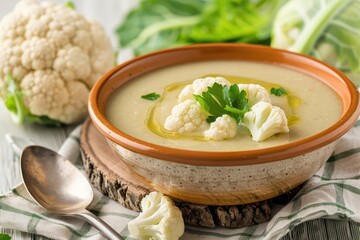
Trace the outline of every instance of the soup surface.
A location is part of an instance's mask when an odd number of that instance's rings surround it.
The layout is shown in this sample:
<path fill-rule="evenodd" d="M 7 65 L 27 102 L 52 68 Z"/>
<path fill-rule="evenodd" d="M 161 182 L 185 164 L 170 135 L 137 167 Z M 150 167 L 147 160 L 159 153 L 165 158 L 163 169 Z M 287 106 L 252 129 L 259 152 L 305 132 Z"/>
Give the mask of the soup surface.
<path fill-rule="evenodd" d="M 342 113 L 342 107 L 338 95 L 327 85 L 311 76 L 279 65 L 240 61 L 222 61 L 207 61 L 190 63 L 168 67 L 151 72 L 131 80 L 124 84 L 111 95 L 106 107 L 106 117 L 117 128 L 127 134 L 151 143 L 174 148 L 205 151 L 235 151 L 261 149 L 284 144 L 314 135 L 329 127 L 339 119 Z M 269 91 L 272 87 L 283 87 L 289 93 L 280 97 L 274 95 L 270 95 L 273 104 L 283 108 L 288 118 L 290 132 L 285 134 L 277 134 L 262 142 L 256 142 L 251 139 L 250 132 L 244 128 L 239 128 L 239 133 L 234 138 L 220 141 L 206 140 L 197 133 L 181 135 L 167 132 L 163 127 L 166 117 L 170 115 L 172 107 L 177 104 L 177 97 L 184 86 L 199 78 L 208 76 L 221 76 L 232 83 L 256 83 L 261 85 Z M 161 98 L 155 101 L 144 100 L 141 96 L 152 92 L 160 93 Z"/>

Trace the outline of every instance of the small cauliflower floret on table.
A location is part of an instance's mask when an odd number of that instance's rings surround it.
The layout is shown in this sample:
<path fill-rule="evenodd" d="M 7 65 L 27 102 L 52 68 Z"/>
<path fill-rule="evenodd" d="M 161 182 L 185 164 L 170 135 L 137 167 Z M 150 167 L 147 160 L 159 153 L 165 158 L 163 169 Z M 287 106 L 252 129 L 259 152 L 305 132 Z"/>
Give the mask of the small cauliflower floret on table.
<path fill-rule="evenodd" d="M 223 85 L 230 85 L 230 81 L 229 83 L 225 78 L 221 77 L 207 77 L 205 78 L 195 79 L 193 83 L 186 86 L 185 87 L 180 93 L 178 97 L 178 102 L 182 102 L 189 99 L 194 99 L 193 95 L 200 95 L 204 92 L 215 83 L 217 83 Z"/>
<path fill-rule="evenodd" d="M 285 133 L 289 132 L 289 130 L 286 116 L 283 110 L 279 107 L 273 106 L 269 103 L 265 102 L 259 102 L 253 106 L 249 112 L 245 113 L 243 120 L 243 125 L 247 127 L 250 131 L 254 141 L 263 141 L 277 133 Z"/>
<path fill-rule="evenodd" d="M 270 95 L 266 89 L 260 85 L 256 84 L 238 84 L 239 89 L 240 91 L 244 90 L 246 92 L 248 100 L 249 106 L 251 107 L 257 103 L 261 101 L 264 102 L 271 103 Z"/>
<path fill-rule="evenodd" d="M 38 2 L 34 0 L 23 0 L 18 3 L 13 11 L 6 15 L 0 22 L 0 95 L 4 101 L 8 101 L 7 106 L 15 106 L 8 102 L 9 98 L 20 100 L 27 114 L 19 113 L 21 109 L 9 108 L 13 113 L 22 115 L 29 123 L 37 117 L 48 117 L 52 120 L 67 124 L 79 121 L 86 116 L 86 110 L 87 98 L 91 88 L 100 76 L 114 66 L 115 59 L 111 43 L 100 23 L 88 21 L 75 10 L 67 7 L 63 4 L 57 4 L 50 2 Z M 13 93 L 9 93 L 9 75 L 14 83 L 12 87 Z M 20 119 L 19 123 L 25 121 Z"/>
<path fill-rule="evenodd" d="M 225 114 L 220 117 L 216 118 L 215 122 L 210 123 L 210 128 L 204 132 L 204 134 L 207 139 L 220 140 L 232 138 L 236 135 L 237 129 L 237 125 L 236 120 L 228 115 Z"/>
<path fill-rule="evenodd" d="M 147 240 L 151 239 L 156 240 L 177 240 L 183 235 L 185 226 L 180 209 L 175 206 L 170 198 L 158 192 L 152 192 L 142 199 L 141 204 L 142 211 L 139 216 L 128 223 L 128 228 L 130 232 L 130 237 L 133 237 L 139 240 Z"/>
<path fill-rule="evenodd" d="M 171 115 L 167 117 L 164 126 L 167 130 L 176 132 L 181 133 L 186 133 L 193 132 L 199 129 L 202 125 L 206 123 L 207 114 L 206 113 L 195 100 L 186 100 L 174 106 L 172 110 Z"/>

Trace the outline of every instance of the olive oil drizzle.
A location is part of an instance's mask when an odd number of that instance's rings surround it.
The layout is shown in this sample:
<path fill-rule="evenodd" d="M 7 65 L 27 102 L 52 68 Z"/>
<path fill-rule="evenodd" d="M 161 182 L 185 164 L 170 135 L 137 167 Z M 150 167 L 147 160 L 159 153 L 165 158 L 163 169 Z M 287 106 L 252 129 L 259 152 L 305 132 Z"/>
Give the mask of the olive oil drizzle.
<path fill-rule="evenodd" d="M 159 110 L 164 102 L 168 97 L 171 92 L 176 91 L 180 91 L 187 85 L 192 83 L 192 81 L 183 81 L 170 84 L 165 87 L 163 92 L 158 100 L 153 106 L 149 108 L 146 119 L 145 120 L 145 124 L 151 131 L 160 136 L 169 139 L 176 139 L 183 138 L 196 140 L 201 141 L 207 141 L 201 133 L 185 133 L 181 134 L 179 133 L 166 130 L 156 119 L 156 114 Z M 228 80 L 232 84 L 258 84 L 265 88 L 269 93 L 271 88 L 278 88 L 282 86 L 275 84 L 259 80 L 227 75 L 211 74 L 200 77 L 200 78 L 221 76 Z M 300 117 L 296 115 L 296 109 L 301 103 L 301 99 L 293 94 L 287 90 L 287 102 L 292 112 L 291 114 L 287 115 L 288 123 L 289 126 L 293 126 L 300 121 Z"/>

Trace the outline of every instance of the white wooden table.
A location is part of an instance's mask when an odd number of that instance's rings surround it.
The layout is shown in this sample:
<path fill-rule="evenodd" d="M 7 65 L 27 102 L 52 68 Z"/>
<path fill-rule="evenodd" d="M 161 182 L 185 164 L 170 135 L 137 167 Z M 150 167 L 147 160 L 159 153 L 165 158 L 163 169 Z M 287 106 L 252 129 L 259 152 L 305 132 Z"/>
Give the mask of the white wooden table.
<path fill-rule="evenodd" d="M 12 151 L 5 139 L 5 134 L 10 133 L 30 139 L 35 143 L 41 145 L 48 147 L 54 150 L 58 149 L 66 137 L 75 126 L 70 126 L 62 128 L 50 128 L 36 125 L 28 126 L 18 126 L 12 122 L 2 101 L 0 104 L 0 194 L 6 192 L 16 185 L 21 182 L 19 164 Z M 325 239 L 339 239 L 343 240 L 352 239 L 360 239 L 360 225 L 352 222 L 319 219 L 301 224 L 293 229 L 288 235 L 283 238 L 287 240 L 294 239 L 314 239 L 318 240 Z M 105 27 L 106 30 L 111 37 L 113 45 L 116 46 L 116 39 L 113 32 L 116 26 L 123 17 L 126 11 L 136 4 L 137 1 L 131 0 L 106 0 L 102 1 L 88 0 L 74 0 L 75 4 L 78 10 L 88 17 L 99 20 Z M 48 239 L 43 237 L 17 231 L 10 229 L 5 229 L 0 227 L 0 232 L 10 234 L 14 240 L 21 239 Z M 18 1 L 0 0 L 0 18 L 10 11 Z M 57 2 L 64 2 L 66 1 L 57 0 Z"/>

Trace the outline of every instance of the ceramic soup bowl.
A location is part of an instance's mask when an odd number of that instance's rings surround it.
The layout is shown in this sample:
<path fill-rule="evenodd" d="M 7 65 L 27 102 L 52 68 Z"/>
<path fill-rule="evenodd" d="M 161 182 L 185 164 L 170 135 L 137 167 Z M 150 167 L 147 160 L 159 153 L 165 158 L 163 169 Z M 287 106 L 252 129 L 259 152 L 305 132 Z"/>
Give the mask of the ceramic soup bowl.
<path fill-rule="evenodd" d="M 159 51 L 135 58 L 114 68 L 97 81 L 90 94 L 89 105 L 89 114 L 94 124 L 106 138 L 116 153 L 120 161 L 124 161 L 134 174 L 141 176 L 152 188 L 174 198 L 189 202 L 212 205 L 233 205 L 244 204 L 261 201 L 280 195 L 305 182 L 324 164 L 331 155 L 340 137 L 346 133 L 356 122 L 360 114 L 359 99 L 359 93 L 351 81 L 341 72 L 325 64 L 307 56 L 262 46 L 239 44 L 201 44 Z M 194 64 L 204 61 L 244 61 L 265 64 L 272 64 L 310 76 L 328 86 L 337 96 L 341 111 L 337 120 L 324 129 L 309 136 L 282 144 L 258 149 L 235 149 L 223 151 L 215 147 L 208 150 L 192 148 L 185 149 L 176 145 L 166 146 L 153 142 L 131 134 L 114 125 L 108 118 L 106 112 L 110 96 L 119 89 L 147 74 L 171 67 L 187 64 Z M 265 68 L 259 68 L 258 72 L 266 71 Z M 145 119 L 140 119 L 140 124 L 144 124 Z M 120 120 L 128 117 L 124 113 Z"/>

